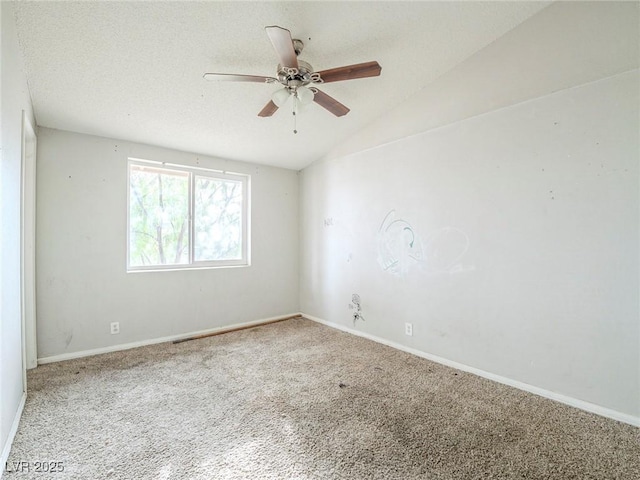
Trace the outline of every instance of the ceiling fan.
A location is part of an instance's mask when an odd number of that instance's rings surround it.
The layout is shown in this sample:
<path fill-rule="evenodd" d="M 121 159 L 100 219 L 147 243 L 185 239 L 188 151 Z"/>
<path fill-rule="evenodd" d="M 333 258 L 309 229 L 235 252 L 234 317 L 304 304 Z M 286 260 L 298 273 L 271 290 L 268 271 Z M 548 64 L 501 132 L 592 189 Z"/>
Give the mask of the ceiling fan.
<path fill-rule="evenodd" d="M 315 72 L 310 64 L 297 58 L 304 46 L 303 41 L 296 39 L 292 39 L 290 31 L 278 26 L 269 26 L 265 29 L 279 59 L 276 77 L 215 73 L 206 73 L 202 76 L 207 80 L 218 81 L 229 81 L 263 83 L 269 84 L 277 82 L 285 87 L 273 93 L 272 98 L 257 115 L 261 117 L 270 117 L 293 96 L 294 100 L 293 115 L 298 104 L 306 104 L 313 101 L 338 117 L 346 115 L 350 110 L 344 105 L 318 89 L 314 84 L 319 84 L 361 78 L 380 76 L 381 66 L 375 61 L 346 66 Z"/>

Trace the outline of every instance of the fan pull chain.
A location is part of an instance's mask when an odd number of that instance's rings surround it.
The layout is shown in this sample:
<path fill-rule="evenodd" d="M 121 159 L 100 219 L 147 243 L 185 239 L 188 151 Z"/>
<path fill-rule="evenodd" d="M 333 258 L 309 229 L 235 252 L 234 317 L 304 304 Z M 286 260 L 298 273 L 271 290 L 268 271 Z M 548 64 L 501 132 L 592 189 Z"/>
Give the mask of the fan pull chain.
<path fill-rule="evenodd" d="M 293 106 L 292 111 L 294 122 L 294 126 L 293 133 L 295 134 L 299 133 L 297 131 L 297 116 L 296 112 L 297 102 L 297 95 L 294 95 L 293 100 Z"/>

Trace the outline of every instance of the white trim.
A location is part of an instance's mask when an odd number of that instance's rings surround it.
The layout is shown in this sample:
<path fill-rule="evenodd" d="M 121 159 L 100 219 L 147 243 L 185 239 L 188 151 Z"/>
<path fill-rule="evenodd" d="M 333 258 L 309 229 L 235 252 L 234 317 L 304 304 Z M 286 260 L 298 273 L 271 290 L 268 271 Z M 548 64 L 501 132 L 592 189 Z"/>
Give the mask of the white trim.
<path fill-rule="evenodd" d="M 267 318 L 241 323 L 192 332 L 157 338 L 93 349 L 67 353 L 45 357 L 38 358 L 39 365 L 63 361 L 118 351 L 126 350 L 138 347 L 184 339 L 200 335 L 205 335 L 213 333 L 222 333 L 240 328 L 258 326 L 280 320 L 284 320 L 290 318 L 301 315 L 298 313 L 291 313 L 291 314 Z"/>
<path fill-rule="evenodd" d="M 20 215 L 20 292 L 23 375 L 23 391 L 27 390 L 26 379 L 26 370 L 37 367 L 36 316 L 35 250 L 36 246 L 36 171 L 37 137 L 33 126 L 24 110 L 22 114 L 21 149 Z"/>
<path fill-rule="evenodd" d="M 313 316 L 301 312 L 303 317 L 321 324 L 383 344 L 390 347 L 448 366 L 463 371 L 468 372 L 493 381 L 513 387 L 595 414 L 635 426 L 640 427 L 640 417 L 633 416 L 565 395 L 547 390 L 515 380 L 495 374 L 428 353 L 388 340 Z"/>
<path fill-rule="evenodd" d="M 168 162 L 152 160 L 145 159 L 133 157 L 128 157 L 128 159 L 135 162 L 139 162 L 152 164 L 171 167 L 186 168 L 186 169 L 195 170 L 218 173 L 226 175 L 241 176 L 245 176 L 249 177 L 250 175 L 245 173 L 235 172 L 223 170 L 204 167 L 195 166 L 187 164 L 180 164 Z"/>
<path fill-rule="evenodd" d="M 23 394 L 17 410 L 10 430 L 0 458 L 0 480 L 4 472 L 6 463 L 8 459 L 14 439 L 18 429 L 19 424 L 26 401 L 26 392 Z"/>

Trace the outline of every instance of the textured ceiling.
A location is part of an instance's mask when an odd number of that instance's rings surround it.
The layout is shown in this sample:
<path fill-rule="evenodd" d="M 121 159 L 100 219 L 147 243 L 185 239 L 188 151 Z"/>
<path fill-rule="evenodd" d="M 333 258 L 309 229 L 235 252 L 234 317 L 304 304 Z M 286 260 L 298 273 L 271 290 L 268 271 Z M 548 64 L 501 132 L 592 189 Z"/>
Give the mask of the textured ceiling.
<path fill-rule="evenodd" d="M 133 141 L 226 158 L 298 169 L 306 166 L 458 64 L 548 5 L 544 2 L 124 2 L 16 2 L 16 19 L 37 125 Z M 277 86 L 264 84 L 207 82 L 201 78 L 204 72 L 274 75 L 278 59 L 263 29 L 268 25 L 281 25 L 306 44 L 300 57 L 318 70 L 375 60 L 383 67 L 381 77 L 327 84 L 320 88 L 352 109 L 348 115 L 338 118 L 313 103 L 298 115 L 298 135 L 293 135 L 293 117 L 284 107 L 269 119 L 256 116 Z"/>

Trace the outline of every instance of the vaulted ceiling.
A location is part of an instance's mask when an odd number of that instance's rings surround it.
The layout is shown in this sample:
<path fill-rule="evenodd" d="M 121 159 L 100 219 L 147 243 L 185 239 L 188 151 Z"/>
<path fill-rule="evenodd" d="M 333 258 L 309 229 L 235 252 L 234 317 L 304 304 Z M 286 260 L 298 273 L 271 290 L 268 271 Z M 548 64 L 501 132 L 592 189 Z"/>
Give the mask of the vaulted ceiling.
<path fill-rule="evenodd" d="M 224 158 L 301 169 L 408 98 L 548 5 L 544 2 L 389 2 L 16 2 L 16 21 L 37 123 L 42 126 L 139 142 Z M 293 115 L 284 107 L 269 119 L 256 116 L 278 87 L 273 84 L 208 82 L 201 77 L 206 72 L 233 73 L 274 76 L 278 59 L 263 27 L 276 24 L 289 29 L 293 36 L 306 44 L 300 57 L 318 70 L 375 60 L 382 66 L 382 76 L 327 84 L 320 88 L 350 108 L 350 114 L 339 118 L 313 103 L 297 115 L 297 134 L 293 133 Z"/>

